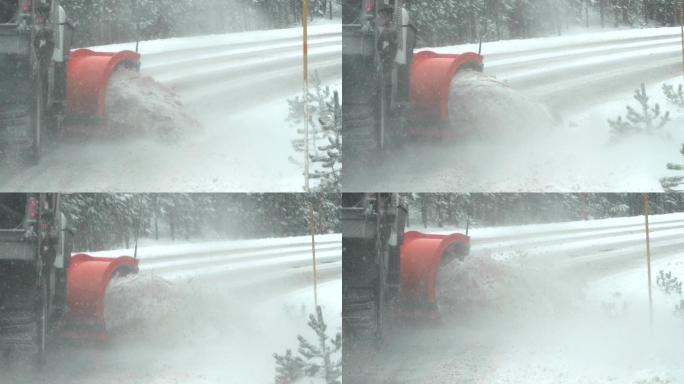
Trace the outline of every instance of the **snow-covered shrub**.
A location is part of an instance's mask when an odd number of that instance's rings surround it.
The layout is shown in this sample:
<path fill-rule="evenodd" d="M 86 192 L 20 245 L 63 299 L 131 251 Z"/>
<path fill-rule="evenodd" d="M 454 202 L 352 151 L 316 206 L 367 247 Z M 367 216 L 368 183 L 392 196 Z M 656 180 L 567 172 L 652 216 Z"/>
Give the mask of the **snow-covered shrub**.
<path fill-rule="evenodd" d="M 673 273 L 669 271 L 666 273 L 662 270 L 660 270 L 656 280 L 657 285 L 661 290 L 667 294 L 675 294 L 682 295 L 682 282 L 678 280 L 679 279 L 671 274 Z"/>
<path fill-rule="evenodd" d="M 627 215 L 629 213 L 630 209 L 629 205 L 622 203 L 616 205 L 609 208 L 609 213 L 615 217 Z"/>
<path fill-rule="evenodd" d="M 617 318 L 621 316 L 625 316 L 629 310 L 628 305 L 623 296 L 621 292 L 613 292 L 609 300 L 602 301 L 600 306 L 603 312 L 612 318 Z"/>
<path fill-rule="evenodd" d="M 675 314 L 679 317 L 683 319 L 684 319 L 684 299 L 681 299 L 679 303 L 675 306 Z"/>
<path fill-rule="evenodd" d="M 682 288 L 682 282 L 669 271 L 667 273 L 661 270 L 658 275 L 656 279 L 657 286 L 665 293 L 669 295 L 675 295 L 682 296 L 683 293 Z M 675 305 L 674 310 L 674 314 L 678 317 L 684 320 L 684 299 L 680 298 L 679 302 Z"/>
<path fill-rule="evenodd" d="M 670 113 L 666 112 L 663 114 L 658 103 L 653 106 L 649 105 L 649 97 L 647 96 L 644 83 L 642 83 L 639 89 L 635 90 L 634 99 L 640 104 L 636 109 L 631 106 L 626 106 L 627 114 L 625 118 L 620 116 L 615 120 L 609 120 L 608 122 L 611 128 L 612 132 L 613 141 L 617 141 L 626 137 L 638 134 L 645 134 L 652 135 L 661 132 L 663 127 L 670 121 Z"/>
<path fill-rule="evenodd" d="M 675 91 L 674 85 L 663 84 L 662 88 L 664 94 L 669 101 L 680 108 L 684 108 L 684 87 L 681 83 Z"/>
<path fill-rule="evenodd" d="M 684 175 L 680 175 L 676 176 L 666 177 L 660 180 L 662 187 L 667 191 L 671 191 L 675 189 L 681 185 L 684 181 Z M 678 171 L 684 171 L 684 164 L 667 163 L 667 170 Z M 684 157 L 684 143 L 681 148 L 680 152 Z"/>

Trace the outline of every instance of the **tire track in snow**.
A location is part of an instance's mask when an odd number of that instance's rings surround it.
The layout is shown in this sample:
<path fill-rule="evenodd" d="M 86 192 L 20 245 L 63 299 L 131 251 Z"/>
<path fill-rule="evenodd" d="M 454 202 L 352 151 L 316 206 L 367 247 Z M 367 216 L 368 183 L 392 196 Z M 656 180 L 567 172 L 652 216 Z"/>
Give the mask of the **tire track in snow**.
<path fill-rule="evenodd" d="M 622 37 L 616 38 L 612 37 L 600 38 L 594 41 L 586 42 L 573 42 L 565 43 L 561 42 L 551 47 L 546 46 L 542 47 L 524 47 L 502 52 L 487 53 L 487 45 L 490 43 L 483 43 L 483 53 L 488 62 L 490 58 L 500 59 L 507 59 L 514 58 L 518 60 L 525 61 L 525 57 L 521 57 L 521 53 L 528 55 L 542 54 L 546 55 L 550 54 L 557 55 L 565 53 L 566 55 L 569 50 L 578 50 L 595 49 L 600 51 L 614 47 L 632 44 L 651 44 L 659 41 L 680 38 L 680 34 L 678 33 L 659 34 L 637 37 Z M 438 48 L 437 51 L 445 51 L 445 48 Z"/>
<path fill-rule="evenodd" d="M 485 71 L 508 83 L 514 88 L 538 100 L 542 100 L 566 117 L 571 116 L 599 103 L 609 101 L 638 87 L 639 83 L 656 84 L 676 76 L 681 68 L 681 41 L 677 35 L 667 34 L 636 38 L 623 38 L 587 44 L 578 43 L 545 49 L 525 50 L 500 54 L 485 55 Z"/>
<path fill-rule="evenodd" d="M 301 48 L 301 37 L 289 37 L 265 42 L 249 42 L 233 44 L 219 44 L 215 46 L 153 54 L 152 58 L 143 62 L 142 71 L 178 91 L 190 105 L 202 110 L 214 110 L 219 105 L 222 111 L 240 111 L 245 108 L 251 108 L 268 101 L 296 94 L 301 86 L 302 57 Z M 342 37 L 341 32 L 315 34 L 309 37 L 309 58 L 311 71 L 318 71 L 320 78 L 325 82 L 339 78 L 341 71 L 341 51 Z"/>
<path fill-rule="evenodd" d="M 478 244 L 485 244 L 507 242 L 515 242 L 521 239 L 527 239 L 530 235 L 539 240 L 543 241 L 549 238 L 557 239 L 587 234 L 594 235 L 599 231 L 609 234 L 625 230 L 643 230 L 643 223 L 618 224 L 620 225 L 611 224 L 611 219 L 601 219 L 597 220 L 592 220 L 558 223 L 554 224 L 553 227 L 549 225 L 533 225 L 514 227 L 499 227 L 495 233 L 480 232 L 477 227 L 470 230 L 477 234 Z M 684 215 L 664 215 L 662 216 L 655 216 L 650 219 L 651 228 L 663 225 L 667 225 L 684 223 Z M 450 231 L 437 230 L 434 232 L 446 234 L 451 233 Z M 508 233 L 501 233 L 509 229 Z M 590 224 L 597 224 L 591 227 Z"/>
<path fill-rule="evenodd" d="M 143 63 L 143 68 L 148 69 L 156 69 L 179 64 L 214 58 L 229 58 L 250 53 L 262 53 L 265 51 L 272 53 L 282 52 L 301 47 L 302 41 L 301 36 L 293 37 L 273 38 L 266 40 L 256 40 L 214 44 L 207 46 L 166 51 L 146 54 Z M 328 42 L 341 41 L 341 33 L 336 32 L 334 33 L 319 33 L 311 35 L 309 40 L 311 46 L 318 46 Z M 168 56 L 173 56 L 170 61 Z M 175 54 L 170 55 L 171 51 Z"/>
<path fill-rule="evenodd" d="M 558 235 L 538 236 L 534 236 L 531 238 L 519 237 L 509 240 L 487 239 L 472 243 L 479 248 L 512 247 L 519 246 L 533 246 L 537 247 L 552 246 L 559 246 L 563 244 L 583 242 L 590 240 L 595 240 L 599 241 L 606 240 L 613 240 L 621 236 L 630 236 L 644 233 L 643 223 L 642 225 L 624 226 L 623 229 L 589 230 L 584 230 L 576 234 L 568 235 L 561 231 Z M 671 224 L 667 225 L 661 224 L 655 224 L 650 226 L 651 232 L 656 232 L 660 233 L 666 230 L 684 230 L 684 222 L 680 221 L 676 224 Z"/>
<path fill-rule="evenodd" d="M 473 229 L 472 257 L 501 254 L 505 255 L 515 252 L 537 260 L 541 263 L 548 263 L 551 259 L 556 267 L 572 269 L 583 267 L 590 269 L 599 264 L 603 266 L 613 264 L 617 267 L 630 267 L 632 261 L 644 259 L 645 251 L 645 238 L 643 216 L 626 219 L 634 223 L 617 222 L 615 226 L 577 229 L 575 233 L 566 233 L 554 230 L 536 235 L 524 229 L 517 235 L 506 236 L 501 238 L 493 237 L 477 242 L 477 229 Z M 684 219 L 679 215 L 653 215 L 655 221 L 650 224 L 651 245 L 654 257 L 665 257 L 684 248 Z M 536 227 L 543 231 L 544 225 Z M 516 232 L 515 226 L 510 230 Z M 549 228 L 559 225 L 553 224 Z"/>

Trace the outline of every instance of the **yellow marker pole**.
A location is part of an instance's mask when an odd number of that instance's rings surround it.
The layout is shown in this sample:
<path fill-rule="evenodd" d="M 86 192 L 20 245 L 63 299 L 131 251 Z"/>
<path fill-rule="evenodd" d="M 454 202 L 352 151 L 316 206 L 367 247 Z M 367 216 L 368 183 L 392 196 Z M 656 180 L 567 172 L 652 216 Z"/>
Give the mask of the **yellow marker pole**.
<path fill-rule="evenodd" d="M 679 2 L 680 24 L 681 35 L 682 43 L 682 74 L 684 77 L 684 0 L 680 0 Z"/>
<path fill-rule="evenodd" d="M 303 94 L 304 113 L 305 135 L 305 158 L 304 162 L 305 190 L 306 192 L 310 192 L 309 162 L 309 119 L 308 96 L 309 83 L 308 68 L 308 0 L 303 0 L 302 20 L 303 26 L 303 79 L 304 85 Z"/>
<path fill-rule="evenodd" d="M 313 272 L 314 296 L 315 308 L 318 308 L 317 280 L 317 267 L 316 252 L 315 237 L 316 227 L 314 221 L 314 214 L 313 205 L 310 205 L 309 210 L 309 228 L 311 236 L 311 244 L 312 258 Z"/>
<path fill-rule="evenodd" d="M 651 328 L 652 330 L 653 322 L 653 313 L 652 290 L 651 267 L 651 257 L 650 240 L 649 217 L 649 209 L 648 205 L 649 201 L 649 196 L 646 192 L 644 195 L 643 193 L 644 211 L 645 221 L 646 243 L 647 268 L 648 278 L 648 285 L 649 307 L 649 317 Z"/>

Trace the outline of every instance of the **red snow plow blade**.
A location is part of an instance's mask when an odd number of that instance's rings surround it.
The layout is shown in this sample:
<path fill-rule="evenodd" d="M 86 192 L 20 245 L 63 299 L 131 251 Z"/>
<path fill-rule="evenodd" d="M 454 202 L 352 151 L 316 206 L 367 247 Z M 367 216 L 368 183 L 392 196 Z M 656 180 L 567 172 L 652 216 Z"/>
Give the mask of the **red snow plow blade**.
<path fill-rule="evenodd" d="M 401 249 L 401 300 L 407 307 L 436 309 L 436 288 L 438 273 L 440 266 L 445 265 L 457 258 L 461 260 L 468 255 L 470 247 L 470 237 L 459 233 L 448 235 L 433 235 L 412 231 L 404 234 L 404 239 Z"/>
<path fill-rule="evenodd" d="M 442 135 L 435 133 L 435 129 L 424 127 L 449 121 L 449 97 L 453 78 L 461 70 L 468 69 L 482 71 L 483 65 L 483 59 L 481 55 L 472 52 L 460 54 L 440 54 L 430 51 L 422 51 L 414 55 L 411 70 L 411 112 L 413 121 L 421 127 L 410 131 L 411 135 L 433 137 Z"/>
<path fill-rule="evenodd" d="M 91 133 L 94 120 L 102 122 L 106 116 L 106 95 L 110 77 L 120 67 L 139 70 L 140 64 L 140 55 L 131 51 L 123 51 L 115 53 L 96 52 L 86 49 L 80 49 L 71 53 L 68 64 L 67 75 L 67 102 L 68 106 L 67 117 L 70 123 L 65 127 L 66 132 L 77 133 Z M 82 126 L 77 122 L 89 121 Z M 100 124 L 101 129 L 104 124 Z"/>
<path fill-rule="evenodd" d="M 116 258 L 94 257 L 84 254 L 73 255 L 67 273 L 67 292 L 68 312 L 66 317 L 65 334 L 68 338 L 81 339 L 93 339 L 104 342 L 107 338 L 104 307 L 106 289 L 111 279 L 115 276 L 122 276 L 138 272 L 138 260 L 128 256 L 124 256 Z"/>

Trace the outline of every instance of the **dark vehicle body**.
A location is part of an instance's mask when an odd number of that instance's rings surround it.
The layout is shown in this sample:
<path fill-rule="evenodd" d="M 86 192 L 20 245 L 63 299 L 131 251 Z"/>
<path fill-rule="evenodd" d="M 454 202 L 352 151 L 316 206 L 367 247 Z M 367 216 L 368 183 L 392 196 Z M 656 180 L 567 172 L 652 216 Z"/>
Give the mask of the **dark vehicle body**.
<path fill-rule="evenodd" d="M 343 5 L 343 88 L 345 92 L 343 111 L 345 146 L 345 158 L 350 160 L 367 160 L 376 156 L 386 149 L 400 143 L 405 135 L 405 114 L 410 104 L 410 70 L 416 36 L 415 29 L 409 24 L 408 11 L 393 0 L 344 0 Z"/>
<path fill-rule="evenodd" d="M 396 303 L 399 297 L 400 287 L 400 249 L 407 219 L 407 209 L 398 194 L 344 194 L 341 215 L 343 235 L 343 333 L 350 338 L 358 336 L 377 340 L 381 339 L 386 315 L 392 303 Z"/>
<path fill-rule="evenodd" d="M 70 259 L 70 234 L 66 227 L 66 219 L 60 211 L 60 199 L 58 194 L 0 194 L 0 349 L 7 351 L 22 349 L 28 349 L 36 353 L 39 362 L 43 362 L 48 337 L 56 330 L 66 311 L 67 278 L 66 273 Z"/>
<path fill-rule="evenodd" d="M 34 164 L 38 162 L 41 154 L 41 146 L 45 145 L 48 137 L 52 138 L 59 133 L 64 117 L 66 94 L 66 62 L 68 57 L 71 28 L 66 22 L 66 16 L 58 0 L 1 0 L 0 15 L 0 153 L 13 152 L 20 153 L 27 162 Z"/>

